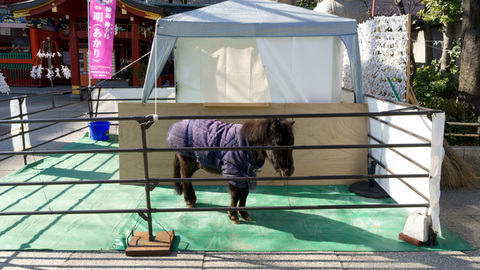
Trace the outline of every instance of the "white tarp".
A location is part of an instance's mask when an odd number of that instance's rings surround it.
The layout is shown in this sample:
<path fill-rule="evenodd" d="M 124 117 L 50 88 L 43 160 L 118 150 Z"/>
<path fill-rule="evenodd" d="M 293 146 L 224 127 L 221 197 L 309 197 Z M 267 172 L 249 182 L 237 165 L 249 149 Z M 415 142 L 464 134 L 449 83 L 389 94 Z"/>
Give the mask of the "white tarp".
<path fill-rule="evenodd" d="M 141 95 L 142 89 L 137 87 L 127 88 L 111 88 L 106 87 L 102 88 L 94 88 L 94 89 L 91 95 L 93 99 L 111 99 L 108 101 L 93 101 L 92 104 L 93 110 L 102 113 L 110 113 L 113 115 L 118 112 L 118 103 L 121 102 L 139 103 L 142 101 L 138 98 Z M 171 100 L 164 100 L 167 99 L 175 99 L 175 90 L 171 87 L 167 88 L 158 88 L 157 91 L 152 94 L 150 102 L 160 103 L 169 102 L 174 102 Z M 155 98 L 160 99 L 155 101 Z"/>
<path fill-rule="evenodd" d="M 387 148 L 371 149 L 371 155 L 387 167 L 388 171 L 380 166 L 376 166 L 376 174 L 428 174 L 428 177 L 418 178 L 404 178 L 403 182 L 398 179 L 376 179 L 380 186 L 399 204 L 431 203 L 426 214 L 431 216 L 433 230 L 441 235 L 441 229 L 439 215 L 440 207 L 439 203 L 440 195 L 440 185 L 441 167 L 443 160 L 443 141 L 445 113 L 436 113 L 430 118 L 426 115 L 392 116 L 380 117 L 380 119 L 393 125 L 389 125 L 370 118 L 370 134 L 374 139 L 369 140 L 371 144 L 378 144 L 377 139 L 386 144 L 409 143 L 417 144 L 426 143 L 431 143 L 430 147 L 394 148 L 394 150 Z M 404 105 L 367 97 L 366 101 L 370 112 L 377 112 L 401 110 L 406 111 L 417 111 Z M 425 229 L 424 228 L 409 228 L 413 231 Z M 422 209 L 406 208 L 410 211 L 414 211 Z M 411 134 L 400 130 L 411 131 Z"/>
<path fill-rule="evenodd" d="M 202 89 L 202 91 L 217 91 L 224 95 L 233 89 L 238 91 L 238 85 L 242 86 L 243 95 L 251 97 L 255 100 L 268 100 L 269 95 L 272 102 L 318 102 L 318 96 L 322 97 L 322 102 L 338 102 L 341 90 L 337 85 L 341 83 L 337 77 L 344 57 L 338 53 L 344 49 L 339 45 L 341 40 L 346 48 L 351 62 L 356 102 L 363 102 L 363 96 L 356 21 L 268 0 L 231 0 L 203 8 L 171 16 L 158 20 L 142 97 L 143 102 L 147 99 L 155 86 L 156 81 L 176 43 L 177 51 L 187 46 L 177 46 L 184 42 L 194 42 L 192 46 L 202 43 L 196 39 L 223 39 L 224 46 L 215 50 L 209 45 L 199 48 L 207 60 L 206 67 L 211 67 L 216 60 L 225 68 L 205 69 L 200 57 L 195 57 L 187 61 L 176 62 L 176 80 L 179 86 L 176 93 L 181 97 L 183 90 L 188 95 L 199 95 L 195 92 L 207 78 L 217 78 L 205 83 L 210 87 L 217 87 L 222 84 L 222 89 Z M 265 93 L 265 85 L 263 75 L 246 76 L 258 71 L 255 57 L 242 58 L 241 62 L 233 53 L 228 38 L 241 39 L 256 39 L 256 46 L 232 48 L 244 55 L 250 50 L 253 54 L 258 49 L 267 79 L 269 93 Z M 193 75 L 178 74 L 185 72 L 200 73 L 201 78 L 193 79 Z M 222 75 L 208 73 L 220 71 L 227 76 L 223 81 L 218 78 Z M 294 57 L 309 60 L 300 64 Z M 244 68 L 251 68 L 243 74 L 236 72 Z M 216 99 L 212 100 L 205 98 L 199 102 L 219 101 Z M 284 84 L 275 80 L 285 77 Z M 252 95 L 251 89 L 260 95 Z M 312 92 L 316 97 L 311 101 Z M 195 88 L 187 88 L 191 83 Z M 177 55 L 184 54 L 182 49 Z M 192 51 L 186 53 L 191 55 Z"/>

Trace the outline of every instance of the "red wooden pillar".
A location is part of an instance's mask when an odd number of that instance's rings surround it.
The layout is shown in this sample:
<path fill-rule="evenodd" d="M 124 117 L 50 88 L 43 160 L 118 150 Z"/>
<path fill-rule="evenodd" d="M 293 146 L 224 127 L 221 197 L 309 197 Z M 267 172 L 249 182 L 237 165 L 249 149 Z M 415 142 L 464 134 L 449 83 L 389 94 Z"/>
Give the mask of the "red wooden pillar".
<path fill-rule="evenodd" d="M 70 39 L 69 44 L 70 62 L 71 78 L 71 83 L 72 89 L 76 89 L 80 87 L 80 76 L 79 55 L 79 51 L 78 38 L 76 33 L 75 24 L 76 22 L 74 18 L 70 18 L 69 21 L 69 35 Z"/>
<path fill-rule="evenodd" d="M 132 21 L 131 40 L 132 48 L 132 62 L 136 61 L 137 60 L 141 57 L 140 52 L 140 44 L 139 31 L 139 27 L 138 22 L 134 21 Z M 140 82 L 138 76 L 134 74 L 133 77 L 133 86 L 140 86 Z M 136 62 L 136 63 L 132 65 L 132 69 L 134 70 L 138 70 L 139 66 L 139 62 Z"/>
<path fill-rule="evenodd" d="M 39 29 L 35 27 L 31 27 L 29 28 L 30 34 L 31 52 L 32 58 L 32 65 L 35 65 L 35 61 L 36 57 L 37 54 L 40 49 L 41 44 L 39 32 Z"/>

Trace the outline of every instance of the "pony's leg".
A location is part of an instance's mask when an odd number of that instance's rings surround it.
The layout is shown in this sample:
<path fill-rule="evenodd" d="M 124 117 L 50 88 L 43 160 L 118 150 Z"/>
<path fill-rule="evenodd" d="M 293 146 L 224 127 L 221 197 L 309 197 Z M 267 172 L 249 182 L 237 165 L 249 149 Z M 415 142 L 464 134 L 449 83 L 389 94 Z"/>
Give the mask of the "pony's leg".
<path fill-rule="evenodd" d="M 191 178 L 194 173 L 199 169 L 199 165 L 194 158 L 183 156 L 179 154 L 176 154 L 174 163 L 176 167 L 174 168 L 175 174 L 174 172 L 174 177 L 187 178 Z M 196 202 L 196 196 L 191 182 L 181 182 L 181 190 L 179 187 L 179 183 L 176 183 L 175 185 L 177 193 L 181 194 L 183 190 L 184 197 L 187 207 L 191 208 L 195 206 Z"/>
<path fill-rule="evenodd" d="M 239 207 L 244 207 L 246 206 L 246 202 L 249 192 L 249 187 L 247 186 L 246 188 L 240 189 L 241 194 L 240 195 L 239 203 Z M 244 220 L 249 221 L 251 220 L 251 218 L 247 211 L 239 211 L 240 215 Z"/>
<path fill-rule="evenodd" d="M 229 183 L 229 192 L 231 196 L 231 202 L 230 207 L 237 207 L 239 200 L 240 200 L 241 190 L 240 188 L 236 187 Z M 240 223 L 237 211 L 228 211 L 228 215 L 230 219 L 234 224 L 238 224 Z"/>
<path fill-rule="evenodd" d="M 188 208 L 192 208 L 195 207 L 197 198 L 193 187 L 192 182 L 182 182 L 182 184 L 184 192 L 184 199 Z"/>

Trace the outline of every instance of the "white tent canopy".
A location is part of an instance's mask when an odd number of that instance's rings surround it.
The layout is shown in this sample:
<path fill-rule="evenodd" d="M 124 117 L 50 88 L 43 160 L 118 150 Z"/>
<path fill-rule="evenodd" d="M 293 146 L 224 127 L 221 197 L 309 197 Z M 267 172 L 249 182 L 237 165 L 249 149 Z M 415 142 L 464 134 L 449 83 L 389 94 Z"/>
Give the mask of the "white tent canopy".
<path fill-rule="evenodd" d="M 177 101 L 184 102 L 308 102 L 323 103 L 340 102 L 343 50 L 342 41 L 347 51 L 350 59 L 356 102 L 363 102 L 360 59 L 356 21 L 267 0 L 231 0 L 203 8 L 171 16 L 158 20 L 142 97 L 143 103 L 148 99 L 169 56 L 175 46 L 175 72 L 177 87 Z"/>

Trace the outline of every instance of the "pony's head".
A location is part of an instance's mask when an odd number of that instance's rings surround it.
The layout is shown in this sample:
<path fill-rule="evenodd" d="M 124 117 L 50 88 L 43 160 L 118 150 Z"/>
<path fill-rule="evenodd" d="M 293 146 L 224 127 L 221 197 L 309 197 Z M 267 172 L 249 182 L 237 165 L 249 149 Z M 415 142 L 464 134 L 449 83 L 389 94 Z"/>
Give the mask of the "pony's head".
<path fill-rule="evenodd" d="M 294 142 L 294 138 L 293 127 L 294 121 L 289 121 L 285 119 L 273 118 L 275 119 L 250 120 L 245 123 L 242 129 L 242 133 L 248 140 L 250 146 L 293 146 Z M 264 159 L 265 157 L 270 160 L 276 172 L 283 176 L 289 176 L 293 174 L 294 168 L 292 149 L 283 149 L 281 150 L 266 150 L 260 151 L 260 157 Z"/>

